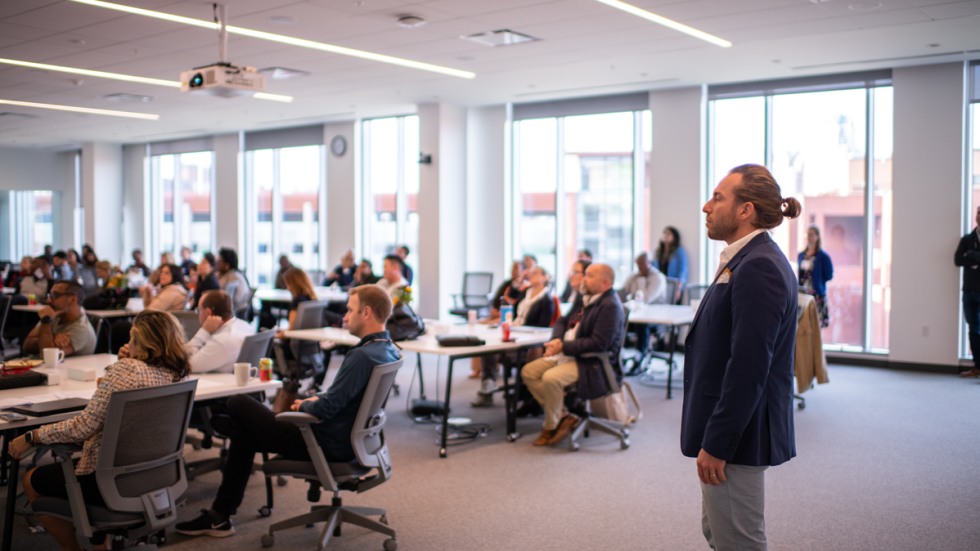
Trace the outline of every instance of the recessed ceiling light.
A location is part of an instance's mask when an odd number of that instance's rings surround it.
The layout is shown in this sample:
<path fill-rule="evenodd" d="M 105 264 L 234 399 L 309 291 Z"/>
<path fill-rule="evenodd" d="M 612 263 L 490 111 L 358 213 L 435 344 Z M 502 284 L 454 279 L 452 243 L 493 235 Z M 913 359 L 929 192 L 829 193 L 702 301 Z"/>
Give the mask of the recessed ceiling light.
<path fill-rule="evenodd" d="M 670 19 L 637 7 L 619 0 L 595 0 L 601 3 L 677 31 L 725 48 L 731 47 L 732 43 L 729 41 Z"/>
<path fill-rule="evenodd" d="M 276 66 L 263 68 L 258 71 L 258 72 L 271 79 L 278 80 L 288 80 L 308 76 L 311 74 L 306 71 Z"/>
<path fill-rule="evenodd" d="M 225 25 L 224 28 L 227 33 L 342 55 L 375 61 L 467 79 L 475 78 L 475 73 L 427 63 L 330 44 L 230 25 Z M 217 31 L 221 25 L 216 22 L 198 19 L 97 0 L 70 0 L 74 2 L 152 18 L 165 20 Z"/>
<path fill-rule="evenodd" d="M 114 93 L 114 94 L 103 95 L 103 99 L 107 101 L 125 103 L 147 103 L 153 101 L 154 98 L 151 96 L 134 94 L 124 93 Z"/>
<path fill-rule="evenodd" d="M 540 40 L 532 36 L 506 29 L 497 30 L 474 34 L 461 37 L 461 38 L 479 43 L 484 45 L 493 47 L 513 45 Z"/>
<path fill-rule="evenodd" d="M 416 15 L 407 14 L 399 16 L 396 20 L 397 25 L 402 28 L 416 28 L 422 26 L 426 23 L 425 19 Z"/>
<path fill-rule="evenodd" d="M 882 7 L 882 3 L 876 2 L 860 1 L 862 2 L 856 2 L 849 5 L 848 8 L 853 11 L 869 11 L 878 9 Z"/>

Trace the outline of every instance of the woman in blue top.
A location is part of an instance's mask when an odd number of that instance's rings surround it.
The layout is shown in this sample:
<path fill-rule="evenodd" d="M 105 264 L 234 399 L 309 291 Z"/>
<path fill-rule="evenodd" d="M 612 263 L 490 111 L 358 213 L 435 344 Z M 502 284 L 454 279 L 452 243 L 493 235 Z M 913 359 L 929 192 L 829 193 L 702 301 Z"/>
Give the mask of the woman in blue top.
<path fill-rule="evenodd" d="M 833 266 L 829 255 L 822 249 L 820 231 L 816 226 L 810 226 L 807 231 L 807 248 L 798 255 L 798 280 L 800 292 L 813 295 L 818 309 L 821 327 L 826 328 L 829 324 L 829 311 L 826 299 L 826 282 L 833 279 Z"/>
<path fill-rule="evenodd" d="M 686 253 L 681 244 L 679 232 L 674 226 L 666 226 L 663 231 L 653 262 L 653 266 L 668 277 L 675 278 L 686 284 L 688 275 L 688 265 Z"/>

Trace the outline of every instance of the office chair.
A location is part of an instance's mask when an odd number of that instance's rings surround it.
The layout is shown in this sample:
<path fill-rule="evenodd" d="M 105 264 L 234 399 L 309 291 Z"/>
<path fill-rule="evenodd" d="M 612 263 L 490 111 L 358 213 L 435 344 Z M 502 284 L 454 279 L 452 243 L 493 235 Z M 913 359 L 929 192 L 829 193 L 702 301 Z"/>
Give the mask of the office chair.
<path fill-rule="evenodd" d="M 624 422 L 598 417 L 592 413 L 588 403 L 583 403 L 576 408 L 582 420 L 569 437 L 568 442 L 570 451 L 579 451 L 581 438 L 590 436 L 591 428 L 617 437 L 620 442 L 620 448 L 624 450 L 629 448 L 630 444 L 629 436 L 630 432 L 628 427 L 642 416 L 640 405 L 628 384 L 624 382 L 619 356 L 612 352 L 582 353 L 581 358 L 598 358 L 601 362 L 609 391 L 606 396 L 619 392 L 625 388 L 637 412 Z M 624 308 L 624 323 L 620 343 L 620 351 L 626 338 L 626 327 L 628 326 L 629 310 Z M 569 387 L 569 399 L 575 400 L 575 384 Z"/>
<path fill-rule="evenodd" d="M 493 274 L 489 272 L 465 272 L 463 278 L 462 293 L 453 295 L 454 306 L 449 310 L 450 314 L 467 318 L 470 310 L 476 310 L 478 317 L 488 316 L 491 305 Z"/>
<path fill-rule="evenodd" d="M 163 542 L 165 529 L 177 521 L 177 501 L 188 487 L 183 462 L 183 443 L 193 403 L 197 379 L 167 385 L 115 392 L 111 396 L 103 428 L 102 443 L 95 471 L 97 484 L 106 506 L 97 506 L 84 503 L 71 457 L 82 446 L 71 444 L 58 444 L 49 446 L 61 462 L 69 498 L 41 497 L 33 503 L 33 512 L 72 521 L 77 534 L 89 539 L 96 533 L 106 533 L 118 544 L 147 539 L 151 542 Z M 156 545 L 148 545 L 139 549 L 156 549 Z"/>
<path fill-rule="evenodd" d="M 271 547 L 274 543 L 274 533 L 287 528 L 325 522 L 318 549 L 323 550 L 333 536 L 339 536 L 342 523 L 354 524 L 390 536 L 384 543 L 385 551 L 394 551 L 397 547 L 395 530 L 389 527 L 384 509 L 349 506 L 342 505 L 341 490 L 361 493 L 383 483 L 390 478 L 392 469 L 383 431 L 386 421 L 384 406 L 398 370 L 404 361 L 400 359 L 394 362 L 375 366 L 367 385 L 350 435 L 356 459 L 345 463 L 328 463 L 313 433 L 312 426 L 320 422 L 316 417 L 305 413 L 289 412 L 277 415 L 277 419 L 290 422 L 299 426 L 310 456 L 309 461 L 274 458 L 264 463 L 263 470 L 267 478 L 274 476 L 290 476 L 305 479 L 311 484 L 308 499 L 312 502 L 318 501 L 321 487 L 333 493 L 330 506 L 312 506 L 311 512 L 272 524 L 261 539 L 262 547 Z M 372 520 L 370 516 L 380 516 L 378 521 Z"/>
<path fill-rule="evenodd" d="M 7 321 L 12 300 L 10 296 L 0 295 L 0 361 L 4 361 L 8 359 L 16 357 L 20 355 L 20 347 L 14 344 L 6 338 Z"/>
<path fill-rule="evenodd" d="M 179 310 L 171 312 L 177 319 L 184 331 L 185 337 L 188 341 L 192 339 L 197 332 L 201 328 L 201 324 L 197 312 L 190 310 Z"/>
<path fill-rule="evenodd" d="M 203 474 L 219 470 L 223 467 L 225 457 L 227 453 L 226 436 L 215 432 L 211 422 L 215 413 L 210 402 L 205 402 L 195 406 L 194 411 L 195 415 L 191 423 L 191 428 L 199 431 L 203 434 L 199 437 L 188 436 L 186 440 L 195 449 L 209 449 L 213 447 L 215 437 L 221 439 L 221 446 L 218 456 L 185 463 L 188 479 L 192 480 Z M 236 361 L 240 363 L 246 362 L 257 367 L 260 359 L 266 356 L 276 331 L 269 330 L 247 336 L 244 340 L 239 354 Z"/>
<path fill-rule="evenodd" d="M 284 339 L 282 343 L 276 342 L 273 347 L 276 359 L 276 369 L 283 380 L 288 380 L 298 381 L 312 376 L 316 379 L 315 386 L 322 382 L 326 369 L 322 351 L 318 343 L 314 342 Z M 299 304 L 294 321 L 294 329 L 311 329 L 323 327 L 323 313 L 329 303 L 324 300 L 311 300 Z M 288 345 L 292 358 L 288 357 L 281 346 Z"/>

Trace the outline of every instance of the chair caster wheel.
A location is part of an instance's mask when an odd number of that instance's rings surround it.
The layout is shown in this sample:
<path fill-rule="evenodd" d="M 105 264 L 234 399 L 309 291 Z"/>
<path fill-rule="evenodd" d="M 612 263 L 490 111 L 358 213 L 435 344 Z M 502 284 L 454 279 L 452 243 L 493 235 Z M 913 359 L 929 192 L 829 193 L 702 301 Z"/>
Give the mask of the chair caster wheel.
<path fill-rule="evenodd" d="M 388 539 L 384 541 L 383 547 L 385 551 L 396 551 L 397 547 L 397 543 L 395 539 Z"/>
<path fill-rule="evenodd" d="M 806 406 L 805 407 L 805 403 L 802 402 L 797 405 L 798 410 L 804 410 Z"/>
<path fill-rule="evenodd" d="M 512 443 L 519 439 L 521 437 L 521 433 L 517 432 L 515 432 L 507 435 L 506 440 L 507 438 L 507 441 Z"/>
<path fill-rule="evenodd" d="M 570 450 L 573 451 L 579 451 L 580 447 L 581 446 L 577 443 L 574 443 L 570 445 Z"/>
<path fill-rule="evenodd" d="M 261 544 L 263 548 L 268 548 L 274 546 L 274 535 L 266 533 L 261 536 Z"/>
<path fill-rule="evenodd" d="M 278 487 L 283 487 L 287 485 L 288 481 L 288 479 L 284 477 L 281 476 L 277 477 L 276 482 Z"/>
<path fill-rule="evenodd" d="M 388 520 L 386 514 L 384 514 L 380 516 L 379 521 L 382 524 L 388 525 Z"/>
<path fill-rule="evenodd" d="M 447 456 L 447 452 L 445 448 L 441 448 L 439 452 L 440 459 L 441 458 L 446 458 Z"/>
<path fill-rule="evenodd" d="M 627 439 L 625 439 L 621 441 L 620 448 L 623 450 L 628 449 L 630 446 L 630 441 Z"/>
<path fill-rule="evenodd" d="M 271 514 L 271 508 L 267 506 L 262 506 L 258 511 L 261 517 L 269 517 Z"/>

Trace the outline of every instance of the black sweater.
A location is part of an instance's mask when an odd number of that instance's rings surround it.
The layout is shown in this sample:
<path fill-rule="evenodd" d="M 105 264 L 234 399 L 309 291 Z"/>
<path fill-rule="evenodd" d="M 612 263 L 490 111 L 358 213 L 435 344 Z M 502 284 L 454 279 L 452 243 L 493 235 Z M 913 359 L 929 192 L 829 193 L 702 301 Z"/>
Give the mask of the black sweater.
<path fill-rule="evenodd" d="M 956 266 L 963 267 L 963 291 L 972 292 L 980 292 L 980 238 L 978 238 L 976 228 L 967 234 L 961 239 L 954 256 L 954 262 Z"/>

